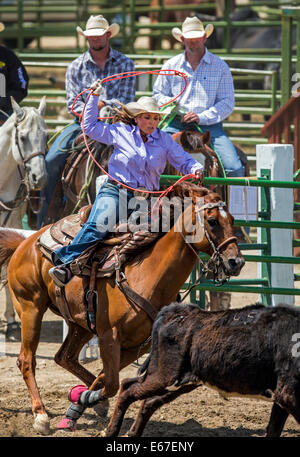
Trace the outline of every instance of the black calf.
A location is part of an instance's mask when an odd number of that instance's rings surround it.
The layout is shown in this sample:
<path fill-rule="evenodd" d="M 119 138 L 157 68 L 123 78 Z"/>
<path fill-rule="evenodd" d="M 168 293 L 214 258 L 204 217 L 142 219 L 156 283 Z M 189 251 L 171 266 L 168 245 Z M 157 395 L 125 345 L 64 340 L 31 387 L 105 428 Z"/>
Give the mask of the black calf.
<path fill-rule="evenodd" d="M 203 384 L 217 388 L 222 396 L 228 397 L 234 394 L 259 397 L 274 402 L 267 430 L 267 436 L 280 436 L 289 413 L 300 423 L 300 349 L 298 353 L 296 340 L 300 337 L 300 311 L 294 308 L 282 306 L 267 308 L 261 305 L 255 305 L 240 309 L 215 312 L 202 311 L 198 306 L 174 303 L 161 310 L 154 324 L 152 334 L 152 351 L 140 370 L 144 376 L 123 380 L 113 415 L 107 430 L 107 436 L 114 436 L 118 435 L 125 413 L 130 404 L 137 400 L 143 400 L 136 420 L 128 433 L 131 436 L 140 436 L 153 413 L 162 405 L 171 401 L 180 395 L 189 392 Z"/>

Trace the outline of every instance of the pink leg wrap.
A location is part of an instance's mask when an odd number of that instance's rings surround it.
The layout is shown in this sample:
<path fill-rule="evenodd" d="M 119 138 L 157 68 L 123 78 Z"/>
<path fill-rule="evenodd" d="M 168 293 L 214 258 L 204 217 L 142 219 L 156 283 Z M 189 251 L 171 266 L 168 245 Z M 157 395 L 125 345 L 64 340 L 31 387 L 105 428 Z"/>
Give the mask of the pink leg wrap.
<path fill-rule="evenodd" d="M 75 431 L 76 429 L 76 422 L 70 419 L 65 418 L 61 420 L 57 426 L 57 429 L 66 429 L 71 431 Z"/>
<path fill-rule="evenodd" d="M 68 398 L 72 403 L 77 404 L 78 404 L 79 398 L 82 392 L 86 391 L 87 389 L 88 388 L 84 385 L 76 385 L 71 389 L 69 393 Z"/>

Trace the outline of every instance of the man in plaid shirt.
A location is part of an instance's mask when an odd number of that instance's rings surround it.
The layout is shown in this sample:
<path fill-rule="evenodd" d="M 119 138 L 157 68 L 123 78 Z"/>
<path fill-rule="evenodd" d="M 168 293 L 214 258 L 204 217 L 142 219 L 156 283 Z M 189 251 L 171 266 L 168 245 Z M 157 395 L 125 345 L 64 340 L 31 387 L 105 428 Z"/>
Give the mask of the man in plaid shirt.
<path fill-rule="evenodd" d="M 208 24 L 204 30 L 202 22 L 196 17 L 189 17 L 183 22 L 182 31 L 178 28 L 173 28 L 172 33 L 174 37 L 184 45 L 185 52 L 171 58 L 163 65 L 162 69 L 174 69 L 187 74 L 187 88 L 180 97 L 178 111 L 182 115 L 176 117 L 164 130 L 171 134 L 183 130 L 197 130 L 198 125 L 203 132 L 210 131 L 212 145 L 222 161 L 227 176 L 244 176 L 244 168 L 234 146 L 223 129 L 222 121 L 230 115 L 234 108 L 234 89 L 232 76 L 229 68 L 223 60 L 208 51 L 205 46 L 206 39 L 213 33 L 213 24 Z M 168 77 L 161 75 L 156 78 L 152 94 L 160 106 L 170 101 L 184 89 L 184 81 L 182 77 L 176 76 Z"/>
<path fill-rule="evenodd" d="M 68 111 L 72 114 L 72 106 L 77 95 L 91 86 L 94 81 L 112 75 L 135 70 L 134 62 L 126 56 L 110 47 L 109 40 L 119 33 L 119 25 L 115 23 L 110 25 L 102 15 L 91 16 L 87 22 L 85 32 L 79 26 L 76 31 L 87 38 L 89 45 L 89 49 L 72 62 L 68 67 L 66 74 L 66 94 Z M 74 140 L 81 131 L 80 119 L 76 118 L 74 122 L 65 128 L 53 143 L 46 156 L 46 166 L 48 174 L 48 183 L 46 189 L 42 192 L 45 199 L 42 210 L 38 216 L 37 228 L 41 227 L 47 223 L 47 212 L 57 182 L 61 175 L 68 155 L 68 151 L 72 146 Z M 128 77 L 105 83 L 98 104 L 99 110 L 106 105 L 114 107 L 119 105 L 118 101 L 124 104 L 134 101 L 135 91 L 135 77 Z M 87 91 L 76 100 L 73 109 L 76 113 L 81 114 L 90 91 Z"/>

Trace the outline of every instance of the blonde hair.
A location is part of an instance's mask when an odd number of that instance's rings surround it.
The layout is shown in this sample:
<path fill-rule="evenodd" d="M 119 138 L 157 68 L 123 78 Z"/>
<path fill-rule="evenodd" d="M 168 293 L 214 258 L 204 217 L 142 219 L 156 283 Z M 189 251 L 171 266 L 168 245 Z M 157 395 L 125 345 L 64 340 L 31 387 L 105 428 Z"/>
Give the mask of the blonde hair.
<path fill-rule="evenodd" d="M 120 109 L 116 108 L 115 109 L 116 113 L 113 119 L 113 123 L 122 122 L 128 125 L 137 125 L 135 119 L 137 116 L 135 115 L 130 111 L 128 109 L 125 105 L 122 104 Z"/>

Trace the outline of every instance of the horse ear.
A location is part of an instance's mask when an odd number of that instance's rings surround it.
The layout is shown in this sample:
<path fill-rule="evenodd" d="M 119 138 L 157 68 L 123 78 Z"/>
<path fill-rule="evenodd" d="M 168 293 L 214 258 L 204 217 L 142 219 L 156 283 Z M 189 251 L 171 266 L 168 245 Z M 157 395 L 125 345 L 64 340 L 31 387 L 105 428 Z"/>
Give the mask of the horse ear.
<path fill-rule="evenodd" d="M 203 135 L 202 139 L 203 143 L 204 144 L 205 144 L 209 145 L 211 137 L 210 131 L 206 131 Z"/>
<path fill-rule="evenodd" d="M 46 96 L 42 96 L 44 97 L 42 98 L 40 104 L 38 108 L 38 112 L 42 115 L 40 116 L 44 116 L 46 111 Z"/>
<path fill-rule="evenodd" d="M 12 96 L 11 97 L 11 102 L 14 113 L 16 114 L 17 120 L 19 122 L 24 118 L 25 114 L 24 110 L 22 109 Z"/>

